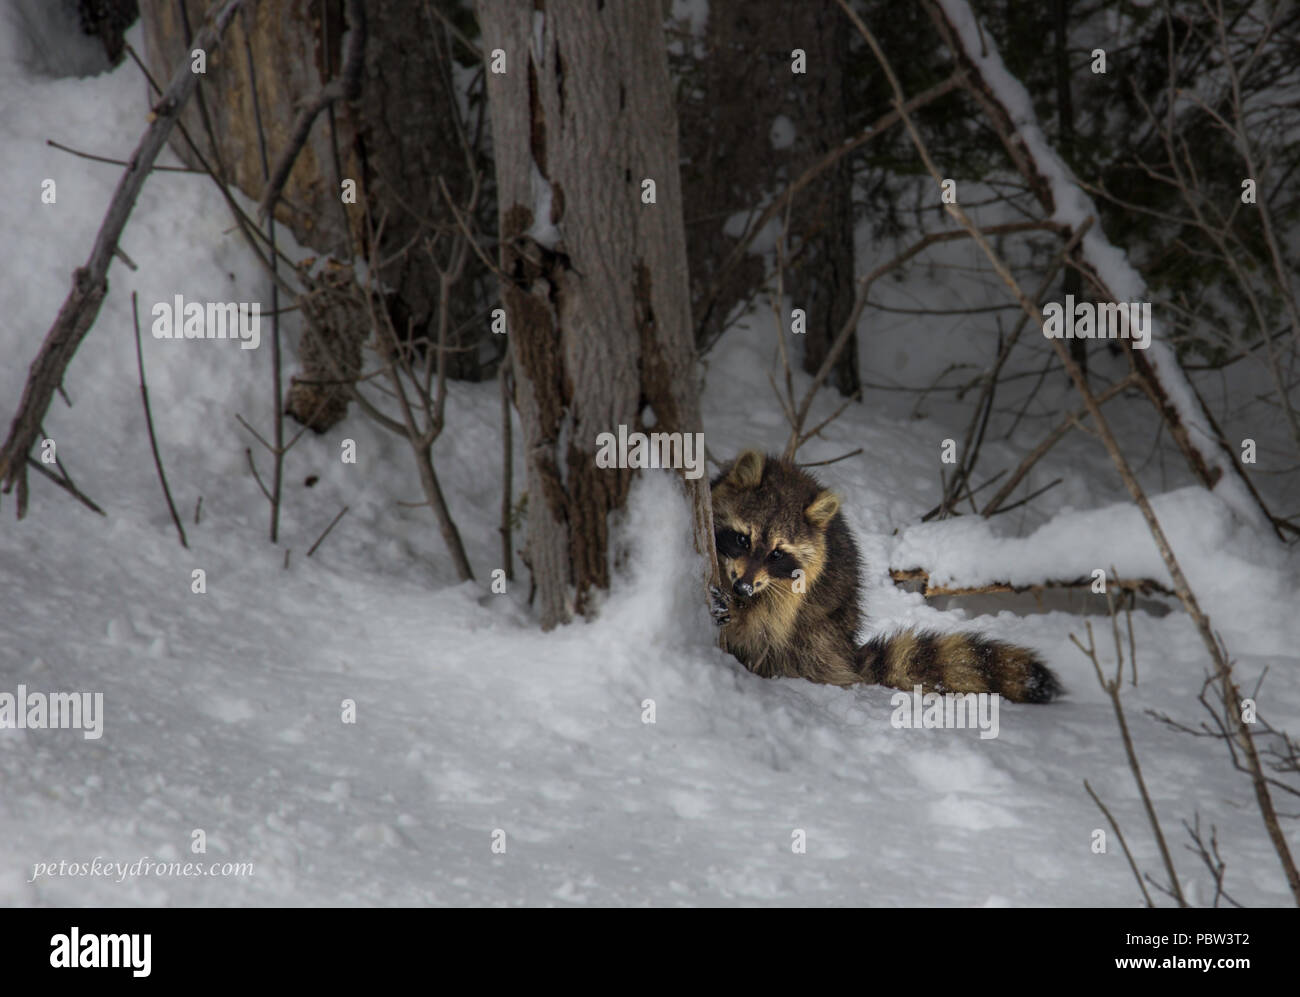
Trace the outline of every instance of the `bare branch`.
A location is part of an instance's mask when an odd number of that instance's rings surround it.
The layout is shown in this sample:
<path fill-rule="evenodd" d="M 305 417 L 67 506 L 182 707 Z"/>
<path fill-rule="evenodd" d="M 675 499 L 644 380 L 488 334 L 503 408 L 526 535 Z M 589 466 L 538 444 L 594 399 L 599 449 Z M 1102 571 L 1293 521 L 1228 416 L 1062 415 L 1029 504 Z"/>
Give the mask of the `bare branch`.
<path fill-rule="evenodd" d="M 177 529 L 182 546 L 188 548 L 188 542 L 170 491 L 162 463 L 153 423 L 144 368 L 138 311 L 137 294 L 132 291 L 132 303 L 134 334 L 141 393 L 149 438 L 155 464 L 170 514 Z"/>
<path fill-rule="evenodd" d="M 306 557 L 311 557 L 335 526 L 349 510 L 349 506 L 345 505 L 329 524 L 324 531 L 313 544 L 307 553 Z"/>

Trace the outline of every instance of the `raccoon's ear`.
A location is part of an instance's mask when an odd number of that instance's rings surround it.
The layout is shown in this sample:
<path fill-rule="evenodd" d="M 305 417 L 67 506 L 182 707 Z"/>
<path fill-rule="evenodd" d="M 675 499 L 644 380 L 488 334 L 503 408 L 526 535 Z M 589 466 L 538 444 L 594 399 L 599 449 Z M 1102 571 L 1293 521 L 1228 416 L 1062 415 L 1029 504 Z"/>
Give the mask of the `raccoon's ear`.
<path fill-rule="evenodd" d="M 758 451 L 750 449 L 743 452 L 737 457 L 725 479 L 726 482 L 740 489 L 752 489 L 757 487 L 761 481 L 765 463 L 765 456 Z"/>
<path fill-rule="evenodd" d="M 839 512 L 841 503 L 840 496 L 829 490 L 822 490 L 804 511 L 805 517 L 810 524 L 819 529 L 825 528 L 834 516 Z"/>

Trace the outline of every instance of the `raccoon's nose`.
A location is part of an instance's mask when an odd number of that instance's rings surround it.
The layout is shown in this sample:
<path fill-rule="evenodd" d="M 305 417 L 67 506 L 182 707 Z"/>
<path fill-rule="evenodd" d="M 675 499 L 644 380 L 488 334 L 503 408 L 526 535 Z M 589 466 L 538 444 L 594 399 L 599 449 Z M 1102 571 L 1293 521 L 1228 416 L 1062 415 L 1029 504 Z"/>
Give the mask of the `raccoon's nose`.
<path fill-rule="evenodd" d="M 744 579 L 736 580 L 732 590 L 738 595 L 745 598 L 751 597 L 755 591 L 752 583 Z"/>

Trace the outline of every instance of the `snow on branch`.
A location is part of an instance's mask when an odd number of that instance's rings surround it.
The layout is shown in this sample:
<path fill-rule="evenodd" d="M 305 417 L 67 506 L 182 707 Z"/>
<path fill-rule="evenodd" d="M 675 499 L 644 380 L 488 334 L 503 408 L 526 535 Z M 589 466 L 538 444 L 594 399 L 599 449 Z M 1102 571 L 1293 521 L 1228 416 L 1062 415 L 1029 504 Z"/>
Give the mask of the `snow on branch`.
<path fill-rule="evenodd" d="M 1091 217 L 1101 218 L 1098 209 L 1042 131 L 1026 87 L 1005 67 L 992 36 L 981 30 L 967 0 L 926 0 L 927 9 L 959 63 L 967 72 L 970 90 L 997 128 L 1014 163 L 1054 221 L 1075 229 Z M 1154 322 L 1146 355 L 1131 353 L 1169 421 L 1170 426 L 1203 482 L 1244 520 L 1259 529 L 1274 529 L 1273 521 L 1179 364 L 1174 350 L 1163 337 L 1161 323 Z M 1115 303 L 1148 301 L 1148 287 L 1123 250 L 1110 243 L 1099 224 L 1086 233 L 1079 250 L 1092 279 Z"/>
<path fill-rule="evenodd" d="M 964 594 L 976 591 L 1020 591 L 1074 584 L 1074 578 L 1091 582 L 1100 568 L 1112 585 L 1115 577 L 1132 581 L 1141 593 L 1174 591 L 1175 585 L 1137 506 L 1127 501 L 1094 508 L 1063 508 L 1026 537 L 1003 536 L 992 521 L 973 515 L 910 525 L 897 537 L 888 563 L 894 582 L 924 581 L 925 595 Z M 1240 584 L 1250 565 L 1281 568 L 1280 553 L 1269 555 L 1270 544 L 1233 516 L 1227 507 L 1196 484 L 1150 499 L 1172 545 L 1183 552 L 1186 573 L 1194 584 L 1216 593 L 1226 584 Z"/>

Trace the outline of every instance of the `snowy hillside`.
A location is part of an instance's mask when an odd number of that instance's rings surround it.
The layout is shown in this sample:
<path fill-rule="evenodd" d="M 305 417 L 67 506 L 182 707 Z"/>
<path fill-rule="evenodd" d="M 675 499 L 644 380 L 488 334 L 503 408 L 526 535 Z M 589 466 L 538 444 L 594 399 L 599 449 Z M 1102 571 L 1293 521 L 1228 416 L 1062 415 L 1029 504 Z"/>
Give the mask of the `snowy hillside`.
<path fill-rule="evenodd" d="M 267 543 L 268 508 L 247 468 L 238 413 L 265 434 L 272 406 L 266 347 L 247 351 L 228 341 L 159 341 L 148 334 L 146 304 L 174 298 L 269 301 L 269 291 L 213 183 L 203 175 L 158 172 L 149 179 L 121 244 L 139 270 L 114 262 L 105 305 L 44 428 L 69 474 L 108 514 L 101 519 L 35 474 L 28 518 L 17 522 L 11 495 L 0 506 L 0 690 L 103 692 L 102 737 L 75 730 L 0 729 L 0 905 L 1044 905 L 1137 906 L 1142 900 L 1119 847 L 1093 853 L 1093 829 L 1108 827 L 1082 787 L 1086 777 L 1120 821 L 1141 868 L 1156 873 L 1160 864 L 1104 693 L 1070 637 L 1092 618 L 1105 662 L 1110 646 L 1103 599 L 1078 593 L 1074 609 L 975 616 L 934 607 L 890 582 L 888 569 L 921 562 L 966 585 L 1100 567 L 1162 578 L 1153 547 L 1096 440 L 1075 432 L 1036 469 L 1031 483 L 1065 482 L 1033 505 L 993 520 L 916 525 L 937 500 L 939 443 L 965 433 L 965 410 L 934 395 L 914 419 L 912 396 L 872 389 L 800 454 L 820 461 L 862 446 L 863 454 L 816 470 L 837 491 L 868 562 L 865 597 L 872 632 L 911 626 L 978 630 L 1038 649 L 1069 690 L 1054 706 L 1002 705 L 998 738 L 970 730 L 894 729 L 888 688 L 843 690 L 752 676 L 719 649 L 694 591 L 687 513 L 663 471 L 637 483 L 618 539 L 629 559 L 596 619 L 541 634 L 528 616 L 526 571 L 501 595 L 486 584 L 498 558 L 500 404 L 496 384 L 453 384 L 448 425 L 434 455 L 479 582 L 458 584 L 429 511 L 397 505 L 421 493 L 404 444 L 355 415 L 323 437 L 310 434 L 289 454 L 280 546 Z M 31 361 L 91 244 L 121 170 L 47 147 L 46 138 L 114 159 L 129 156 L 148 114 L 144 85 L 130 61 L 107 75 L 74 80 L 44 77 L 18 57 L 25 42 L 10 11 L 0 10 L 0 229 L 6 248 L 0 279 L 0 418 L 11 420 Z M 1139 682 L 1123 694 L 1134 742 L 1192 902 L 1209 903 L 1214 884 L 1183 844 L 1182 819 L 1216 825 L 1230 893 L 1244 905 L 1286 905 L 1289 893 L 1243 777 L 1218 743 L 1170 731 L 1148 709 L 1198 725 L 1206 655 L 1191 622 L 1175 611 L 1134 613 Z M 1172 449 L 1141 470 L 1190 578 L 1249 689 L 1268 670 L 1258 701 L 1273 724 L 1300 730 L 1300 623 L 1295 556 L 1236 523 L 1216 499 L 1189 484 Z M 784 420 L 767 384 L 775 333 L 766 314 L 729 334 L 709 357 L 704 426 L 711 455 L 784 444 Z M 864 380 L 922 385 L 950 363 L 984 355 L 958 320 L 881 314 L 863 327 Z M 158 484 L 141 409 L 131 317 L 131 292 L 141 297 L 146 372 L 162 455 L 191 543 L 180 547 Z M 244 875 L 34 875 L 37 863 L 109 863 L 252 863 Z M 938 285 L 919 271 L 916 284 L 889 284 L 889 301 L 1003 305 L 993 283 Z M 1011 467 L 1048 428 L 1031 418 L 1015 440 L 987 443 L 987 467 Z M 1133 400 L 1127 430 L 1149 439 L 1149 405 Z M 350 510 L 309 561 L 305 552 L 344 504 Z M 957 243 L 935 257 L 977 265 L 978 250 Z M 1037 369 L 1045 343 L 1027 336 L 1025 369 Z M 357 464 L 340 461 L 341 440 L 356 440 Z M 57 181 L 55 204 L 40 198 L 44 178 Z M 195 830 L 205 832 L 206 855 L 191 853 Z M 205 571 L 206 593 L 191 591 L 194 569 Z M 834 410 L 822 396 L 812 423 Z"/>

